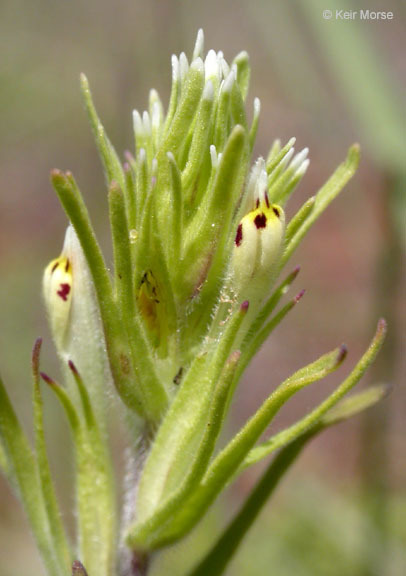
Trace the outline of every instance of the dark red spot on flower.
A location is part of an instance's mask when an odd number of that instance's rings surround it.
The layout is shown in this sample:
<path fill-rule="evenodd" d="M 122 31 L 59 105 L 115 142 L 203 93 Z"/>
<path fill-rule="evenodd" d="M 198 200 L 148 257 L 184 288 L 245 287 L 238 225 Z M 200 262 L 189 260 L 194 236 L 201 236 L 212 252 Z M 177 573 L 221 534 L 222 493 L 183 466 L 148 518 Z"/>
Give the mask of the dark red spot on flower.
<path fill-rule="evenodd" d="M 241 244 L 243 237 L 242 229 L 242 225 L 241 222 L 238 226 L 236 235 L 235 240 L 235 244 L 237 247 Z"/>
<path fill-rule="evenodd" d="M 52 268 L 51 270 L 51 274 L 56 270 L 59 265 L 59 262 L 56 262 Z"/>
<path fill-rule="evenodd" d="M 266 227 L 267 219 L 265 214 L 263 213 L 261 213 L 256 216 L 254 220 L 254 223 L 257 229 L 265 228 Z"/>
<path fill-rule="evenodd" d="M 280 212 L 278 208 L 274 206 L 273 205 L 272 211 L 273 209 L 273 213 L 277 216 L 275 217 L 280 218 Z"/>
<path fill-rule="evenodd" d="M 60 288 L 57 292 L 57 295 L 61 297 L 63 299 L 61 300 L 67 301 L 67 299 L 71 289 L 71 286 L 67 283 L 62 283 L 60 284 Z"/>
<path fill-rule="evenodd" d="M 260 202 L 259 197 L 256 201 L 256 207 L 258 210 Z"/>
<path fill-rule="evenodd" d="M 271 207 L 270 206 L 268 195 L 267 191 L 266 193 L 265 191 L 265 200 L 267 208 Z"/>
<path fill-rule="evenodd" d="M 69 271 L 70 267 L 70 262 L 68 258 L 66 261 L 65 268 L 65 272 L 67 273 Z"/>

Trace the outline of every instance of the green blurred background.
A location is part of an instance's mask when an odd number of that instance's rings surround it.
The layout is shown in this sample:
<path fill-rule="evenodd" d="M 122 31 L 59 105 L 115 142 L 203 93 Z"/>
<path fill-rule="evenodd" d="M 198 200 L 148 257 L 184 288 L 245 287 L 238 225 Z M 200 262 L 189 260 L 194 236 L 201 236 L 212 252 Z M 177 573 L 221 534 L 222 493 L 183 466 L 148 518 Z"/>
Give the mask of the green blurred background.
<path fill-rule="evenodd" d="M 149 88 L 155 87 L 167 103 L 170 86 L 170 55 L 185 50 L 190 56 L 198 27 L 204 27 L 207 48 L 222 49 L 228 61 L 243 48 L 251 54 L 252 76 L 248 106 L 257 95 L 263 103 L 255 155 L 266 155 L 273 138 L 296 136 L 298 149 L 310 146 L 311 166 L 288 208 L 289 215 L 324 182 L 354 141 L 360 142 L 363 154 L 359 173 L 316 226 L 293 259 L 303 267 L 296 288 L 307 288 L 307 296 L 266 344 L 242 382 L 228 429 L 234 432 L 276 384 L 295 369 L 345 340 L 350 349 L 347 365 L 352 366 L 372 335 L 377 318 L 383 314 L 389 322 L 389 338 L 377 363 L 366 380 L 393 383 L 393 393 L 380 407 L 323 435 L 308 448 L 255 525 L 228 572 L 237 576 L 400 576 L 406 573 L 406 482 L 405 305 L 405 189 L 405 3 L 400 0 L 353 2 L 346 0 L 208 0 L 201 2 L 182 0 L 0 0 L 0 367 L 8 389 L 27 430 L 31 424 L 30 350 L 36 336 L 44 336 L 42 367 L 55 376 L 58 369 L 41 302 L 41 270 L 61 249 L 66 220 L 48 181 L 50 168 L 72 169 L 84 192 L 100 239 L 110 260 L 105 184 L 79 94 L 79 72 L 87 73 L 100 115 L 119 153 L 132 146 L 131 110 L 146 108 Z M 225 495 L 190 540 L 158 557 L 154 575 L 180 576 L 211 543 L 255 483 L 259 469 L 249 472 Z M 43 572 L 22 512 L 4 481 L 0 477 L 0 576 L 41 576 Z M 67 428 L 55 400 L 45 392 L 47 433 L 52 464 L 67 523 L 74 526 L 70 444 Z M 338 381 L 339 374 L 326 384 L 316 385 L 290 402 L 272 426 L 277 430 L 305 412 Z M 393 10 L 392 21 L 323 20 L 323 9 Z M 122 450 L 124 443 L 118 421 L 113 440 L 116 454 Z M 125 468 L 125 455 L 117 457 L 117 467 Z"/>

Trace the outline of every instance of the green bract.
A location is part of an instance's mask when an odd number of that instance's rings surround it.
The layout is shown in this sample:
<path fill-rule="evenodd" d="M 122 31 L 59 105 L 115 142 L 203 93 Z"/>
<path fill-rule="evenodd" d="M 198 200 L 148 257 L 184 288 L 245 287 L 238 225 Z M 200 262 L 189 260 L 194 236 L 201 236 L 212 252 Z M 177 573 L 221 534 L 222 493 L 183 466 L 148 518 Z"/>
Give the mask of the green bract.
<path fill-rule="evenodd" d="M 49 575 L 111 576 L 118 573 L 116 551 L 127 547 L 119 568 L 125 573 L 127 555 L 134 574 L 146 574 L 150 553 L 185 536 L 198 522 L 215 498 L 237 475 L 277 449 L 283 448 L 258 489 L 220 541 L 228 542 L 222 559 L 217 545 L 195 574 L 220 574 L 257 511 L 305 442 L 325 427 L 345 418 L 381 399 L 381 389 L 339 403 L 344 395 L 357 383 L 378 352 L 385 335 L 385 323 L 380 321 L 373 343 L 354 369 L 332 395 L 296 424 L 258 444 L 272 419 L 290 397 L 338 368 L 347 354 L 343 345 L 301 369 L 278 386 L 270 382 L 270 396 L 221 451 L 216 444 L 230 408 L 232 397 L 245 368 L 274 328 L 299 301 L 304 291 L 281 303 L 300 270 L 296 269 L 279 281 L 279 275 L 306 232 L 353 175 L 359 162 L 359 147 L 353 146 L 342 164 L 315 196 L 309 199 L 292 219 L 285 220 L 284 206 L 308 167 L 307 148 L 295 155 L 292 138 L 284 147 L 276 140 L 266 160 L 261 158 L 251 166 L 251 154 L 257 129 L 260 105 L 256 98 L 252 123 L 247 120 L 245 107 L 250 73 L 247 53 L 241 52 L 230 65 L 221 52 L 203 54 L 203 33 L 199 32 L 191 64 L 184 55 L 172 57 L 172 90 L 167 114 L 155 89 L 151 91 L 148 112 L 133 112 L 135 151 L 123 164 L 108 138 L 96 112 L 86 77 L 81 75 L 82 92 L 106 176 L 114 261 L 113 275 L 106 267 L 84 200 L 71 173 L 53 170 L 51 180 L 70 222 L 61 256 L 49 264 L 44 275 L 44 296 L 52 332 L 67 382 L 62 387 L 44 373 L 40 375 L 58 396 L 71 427 L 76 458 L 77 542 L 71 549 L 60 518 L 45 448 L 39 375 L 39 341 L 33 355 L 35 447 L 33 451 L 19 425 L 2 384 L 0 388 L 0 464 L 23 503 Z M 131 486 L 129 521 L 119 530 L 107 426 L 106 399 L 110 380 L 124 405 L 132 433 L 135 414 L 140 423 L 134 443 L 145 447 L 145 457 L 138 462 L 137 486 Z"/>

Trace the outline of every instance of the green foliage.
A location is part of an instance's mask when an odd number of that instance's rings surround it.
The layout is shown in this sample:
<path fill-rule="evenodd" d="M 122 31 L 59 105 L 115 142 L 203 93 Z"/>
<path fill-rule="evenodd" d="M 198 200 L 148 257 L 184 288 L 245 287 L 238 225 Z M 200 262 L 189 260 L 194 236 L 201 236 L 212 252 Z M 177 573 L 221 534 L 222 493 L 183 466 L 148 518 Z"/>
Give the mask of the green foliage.
<path fill-rule="evenodd" d="M 336 370 L 345 358 L 346 349 L 341 346 L 301 369 L 281 383 L 221 451 L 217 447 L 236 387 L 248 364 L 270 334 L 303 296 L 303 290 L 285 303 L 280 303 L 299 272 L 296 268 L 277 286 L 278 275 L 306 233 L 354 174 L 359 162 L 359 146 L 350 147 L 347 157 L 323 187 L 286 223 L 284 206 L 308 168 L 307 148 L 294 155 L 293 138 L 284 147 L 276 140 L 266 160 L 259 158 L 250 170 L 251 155 L 258 124 L 260 105 L 255 99 L 253 123 L 249 127 L 245 110 L 250 73 L 248 54 L 241 52 L 229 66 L 222 53 L 210 50 L 204 58 L 203 33 L 199 32 L 190 66 L 185 54 L 172 58 L 172 91 L 166 116 L 158 92 L 151 90 L 148 113 L 134 112 L 135 157 L 128 153 L 123 165 L 97 115 L 87 79 L 81 76 L 82 93 L 107 180 L 114 267 L 112 275 L 107 267 L 82 196 L 71 172 L 52 171 L 51 181 L 70 222 L 62 255 L 48 266 L 44 278 L 44 295 L 53 335 L 67 381 L 66 388 L 40 373 L 59 399 L 72 431 L 76 465 L 77 527 L 77 559 L 70 569 L 71 556 L 59 515 L 46 453 L 39 379 L 39 344 L 34 353 L 34 394 L 35 456 L 28 444 L 2 385 L 0 412 L 0 464 L 21 498 L 49 575 L 111 576 L 116 569 L 118 518 L 108 436 L 106 404 L 107 387 L 111 379 L 132 433 L 134 419 L 141 423 L 132 444 L 143 443 L 146 458 L 140 463 L 130 522 L 120 528 L 137 572 L 146 573 L 150 553 L 188 535 L 217 497 L 237 475 L 278 448 L 282 448 L 238 516 L 194 574 L 220 574 L 268 496 L 309 439 L 324 428 L 369 406 L 382 396 L 378 389 L 339 404 L 374 359 L 384 339 L 385 325 L 381 320 L 373 343 L 349 376 L 324 402 L 296 424 L 256 446 L 270 422 L 292 395 Z"/>

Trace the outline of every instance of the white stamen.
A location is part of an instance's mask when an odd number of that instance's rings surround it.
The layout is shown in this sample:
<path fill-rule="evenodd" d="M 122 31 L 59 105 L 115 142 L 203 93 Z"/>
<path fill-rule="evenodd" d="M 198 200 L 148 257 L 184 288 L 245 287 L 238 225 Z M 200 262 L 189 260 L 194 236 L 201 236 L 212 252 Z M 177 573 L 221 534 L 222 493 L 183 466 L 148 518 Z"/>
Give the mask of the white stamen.
<path fill-rule="evenodd" d="M 236 75 L 233 69 L 226 78 L 222 86 L 222 91 L 227 92 L 225 93 L 230 93 L 234 84 L 236 80 Z"/>
<path fill-rule="evenodd" d="M 302 177 L 305 173 L 310 163 L 310 159 L 305 159 L 296 171 L 295 173 L 295 177 L 296 176 Z"/>
<path fill-rule="evenodd" d="M 172 82 L 175 83 L 179 82 L 180 78 L 180 67 L 178 58 L 176 55 L 172 55 L 171 59 L 172 69 Z"/>
<path fill-rule="evenodd" d="M 218 54 L 219 64 L 221 72 L 223 78 L 225 78 L 229 75 L 230 71 L 230 67 L 227 62 L 223 56 L 223 55 L 220 51 Z M 220 55 L 221 53 L 221 57 Z"/>
<path fill-rule="evenodd" d="M 199 29 L 197 35 L 193 53 L 193 60 L 199 57 L 203 58 L 204 44 L 204 33 L 202 29 Z"/>
<path fill-rule="evenodd" d="M 199 73 L 204 74 L 204 64 L 201 58 L 199 57 L 193 61 L 191 65 L 191 69 L 192 69 L 199 72 Z"/>
<path fill-rule="evenodd" d="M 189 65 L 188 60 L 184 52 L 182 52 L 179 57 L 180 77 L 181 81 L 183 81 L 189 69 Z"/>
<path fill-rule="evenodd" d="M 157 101 L 153 103 L 152 110 L 152 117 L 151 119 L 152 123 L 152 127 L 154 130 L 159 128 L 161 121 L 161 117 L 159 101 L 158 103 Z"/>
<path fill-rule="evenodd" d="M 146 160 L 146 152 L 144 148 L 142 148 L 138 151 L 138 155 L 137 159 L 139 163 L 140 164 L 144 164 Z"/>
<path fill-rule="evenodd" d="M 208 80 L 204 88 L 202 98 L 207 101 L 212 101 L 214 98 L 214 89 L 213 84 L 211 80 Z"/>
<path fill-rule="evenodd" d="M 260 204 L 264 204 L 266 195 L 268 180 L 264 161 L 261 157 L 261 162 L 259 165 L 261 169 L 260 170 L 257 180 L 254 195 L 255 201 L 259 200 Z"/>
<path fill-rule="evenodd" d="M 279 163 L 278 166 L 279 167 L 285 168 L 290 161 L 294 154 L 294 148 L 291 148 L 285 155 Z"/>
<path fill-rule="evenodd" d="M 139 113 L 136 109 L 133 112 L 133 126 L 136 137 L 140 137 L 144 135 L 144 131 L 143 122 Z"/>
<path fill-rule="evenodd" d="M 209 50 L 209 51 L 205 59 L 204 65 L 205 69 L 205 75 L 206 79 L 210 79 L 214 78 L 219 79 L 219 68 L 217 56 L 214 50 Z"/>
<path fill-rule="evenodd" d="M 297 154 L 291 163 L 289 168 L 294 171 L 301 165 L 306 158 L 308 154 L 309 150 L 308 148 L 304 148 L 302 151 Z"/>
<path fill-rule="evenodd" d="M 145 112 L 144 110 L 142 119 L 144 128 L 144 132 L 146 136 L 150 136 L 151 134 L 151 122 L 149 114 L 146 110 Z"/>
<path fill-rule="evenodd" d="M 152 160 L 151 167 L 151 172 L 153 176 L 156 175 L 158 167 L 158 163 L 157 158 L 153 158 Z"/>

